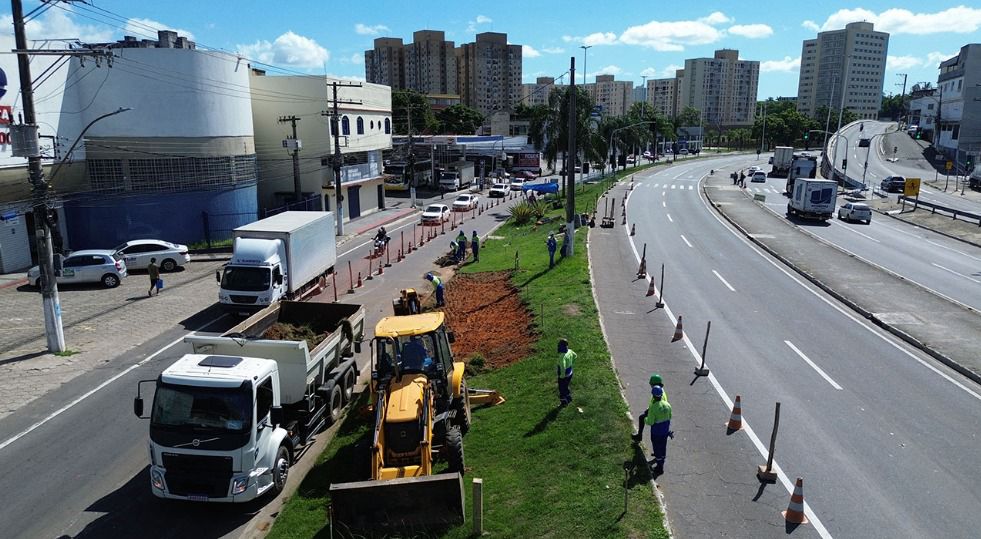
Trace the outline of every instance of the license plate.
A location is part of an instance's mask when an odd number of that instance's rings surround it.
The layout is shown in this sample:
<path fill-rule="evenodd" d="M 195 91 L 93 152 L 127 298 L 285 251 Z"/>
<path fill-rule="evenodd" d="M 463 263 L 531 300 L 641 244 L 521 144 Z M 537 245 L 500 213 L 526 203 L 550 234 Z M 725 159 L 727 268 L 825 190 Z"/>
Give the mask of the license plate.
<path fill-rule="evenodd" d="M 208 496 L 198 495 L 190 495 L 186 497 L 188 500 L 193 501 L 205 502 L 209 500 Z"/>

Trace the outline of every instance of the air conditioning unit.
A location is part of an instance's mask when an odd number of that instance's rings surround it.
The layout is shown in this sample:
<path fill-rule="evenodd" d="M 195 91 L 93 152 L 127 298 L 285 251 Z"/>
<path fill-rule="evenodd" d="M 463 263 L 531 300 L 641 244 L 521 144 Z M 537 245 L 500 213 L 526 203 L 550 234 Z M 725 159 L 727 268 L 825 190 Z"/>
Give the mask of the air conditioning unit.
<path fill-rule="evenodd" d="M 282 142 L 282 146 L 287 149 L 291 151 L 297 151 L 302 149 L 302 141 L 299 139 L 284 139 Z"/>

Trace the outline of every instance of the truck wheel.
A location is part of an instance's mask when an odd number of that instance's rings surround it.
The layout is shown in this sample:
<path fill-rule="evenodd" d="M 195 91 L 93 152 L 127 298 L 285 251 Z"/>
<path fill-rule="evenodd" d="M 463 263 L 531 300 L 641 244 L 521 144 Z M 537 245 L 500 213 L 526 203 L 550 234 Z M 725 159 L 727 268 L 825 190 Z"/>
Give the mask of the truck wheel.
<path fill-rule="evenodd" d="M 463 443 L 463 435 L 459 427 L 453 426 L 447 430 L 445 443 L 446 459 L 448 463 L 448 469 L 450 473 L 458 472 L 463 474 L 465 469 L 465 465 Z"/>
<path fill-rule="evenodd" d="M 356 386 L 357 377 L 355 369 L 352 368 L 347 371 L 343 377 L 343 391 L 344 403 L 347 404 L 353 400 L 355 384 Z"/>
<path fill-rule="evenodd" d="M 273 479 L 272 496 L 277 496 L 282 492 L 288 479 L 290 464 L 290 455 L 288 449 L 284 446 L 280 446 L 277 452 L 276 458 L 272 467 Z"/>
<path fill-rule="evenodd" d="M 329 396 L 328 405 L 328 411 L 330 416 L 331 424 L 335 423 L 340 419 L 344 405 L 344 401 L 341 387 L 338 384 L 333 385 Z"/>
<path fill-rule="evenodd" d="M 466 435 L 470 429 L 472 418 L 471 408 L 467 391 L 467 385 L 465 377 L 461 383 L 461 398 L 453 403 L 455 413 L 453 421 L 453 425 L 459 427 L 462 435 Z"/>

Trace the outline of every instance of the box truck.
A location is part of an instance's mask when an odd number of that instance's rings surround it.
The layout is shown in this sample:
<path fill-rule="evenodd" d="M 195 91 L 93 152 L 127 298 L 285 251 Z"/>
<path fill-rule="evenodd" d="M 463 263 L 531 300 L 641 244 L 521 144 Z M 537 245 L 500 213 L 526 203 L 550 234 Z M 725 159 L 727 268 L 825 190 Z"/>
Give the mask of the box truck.
<path fill-rule="evenodd" d="M 149 429 L 150 488 L 155 497 L 207 502 L 246 502 L 268 493 L 277 494 L 283 489 L 291 465 L 324 427 L 340 419 L 344 407 L 352 401 L 359 372 L 353 354 L 359 350 L 364 331 L 365 310 L 361 305 L 282 301 L 259 312 L 220 336 L 186 336 L 192 350 L 164 370 L 157 379 L 139 381 L 133 407 L 136 416 L 144 418 L 143 384 L 154 384 Z"/>
<path fill-rule="evenodd" d="M 233 232 L 233 251 L 231 260 L 221 269 L 217 270 L 216 277 L 220 285 L 219 301 L 228 311 L 240 314 L 251 314 L 282 299 L 298 299 L 324 287 L 327 278 L 333 271 L 336 260 L 335 220 L 332 212 L 288 211 L 236 228 Z"/>
<path fill-rule="evenodd" d="M 787 217 L 797 216 L 810 219 L 827 220 L 831 218 L 836 206 L 837 192 L 838 185 L 835 181 L 822 179 L 796 178 L 787 209 Z"/>
<path fill-rule="evenodd" d="M 777 146 L 774 151 L 774 155 L 772 159 L 772 168 L 769 176 L 774 177 L 788 177 L 794 157 L 794 152 L 793 147 Z"/>
<path fill-rule="evenodd" d="M 441 173 L 439 181 L 440 189 L 444 191 L 455 191 L 470 186 L 474 181 L 474 163 L 469 161 L 462 160 L 448 164 L 445 171 Z"/>

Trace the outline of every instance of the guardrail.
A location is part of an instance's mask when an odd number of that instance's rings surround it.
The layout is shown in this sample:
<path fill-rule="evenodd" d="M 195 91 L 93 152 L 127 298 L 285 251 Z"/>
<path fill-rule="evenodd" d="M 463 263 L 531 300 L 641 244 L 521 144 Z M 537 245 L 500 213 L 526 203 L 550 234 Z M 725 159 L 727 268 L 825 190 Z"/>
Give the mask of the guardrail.
<path fill-rule="evenodd" d="M 931 213 L 944 212 L 950 214 L 954 220 L 959 219 L 969 222 L 976 221 L 981 228 L 981 215 L 971 212 L 964 211 L 921 200 L 918 200 L 914 197 L 908 197 L 904 195 L 899 195 L 898 201 L 906 201 L 914 204 L 914 210 L 918 206 L 922 205 L 931 209 Z"/>

